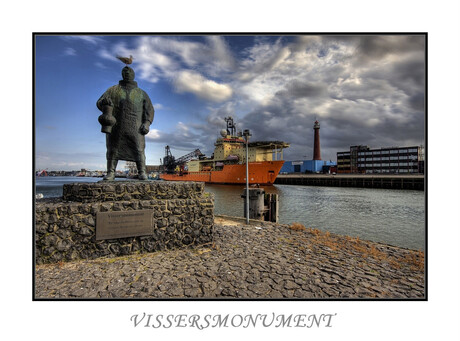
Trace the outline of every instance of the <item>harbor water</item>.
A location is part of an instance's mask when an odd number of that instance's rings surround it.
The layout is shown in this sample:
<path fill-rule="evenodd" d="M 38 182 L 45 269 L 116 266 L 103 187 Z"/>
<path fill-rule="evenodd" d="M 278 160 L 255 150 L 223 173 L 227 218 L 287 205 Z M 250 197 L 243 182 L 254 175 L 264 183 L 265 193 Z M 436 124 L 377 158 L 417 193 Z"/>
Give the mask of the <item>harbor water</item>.
<path fill-rule="evenodd" d="M 278 193 L 280 203 L 279 212 L 280 223 L 290 224 L 297 221 L 305 226 L 329 232 L 388 244 L 423 251 L 425 247 L 425 198 L 424 191 L 378 189 L 339 187 L 325 187 L 282 185 L 273 185 L 264 188 L 267 193 Z M 214 185 L 206 184 L 205 191 L 215 194 L 215 214 L 219 214 L 242 217 L 244 213 L 242 194 L 245 186 L 229 185 Z M 66 183 L 81 182 L 97 182 L 102 178 L 80 177 L 37 177 L 36 182 L 36 193 L 41 193 L 45 197 L 57 197 L 62 196 L 62 185 Z"/>

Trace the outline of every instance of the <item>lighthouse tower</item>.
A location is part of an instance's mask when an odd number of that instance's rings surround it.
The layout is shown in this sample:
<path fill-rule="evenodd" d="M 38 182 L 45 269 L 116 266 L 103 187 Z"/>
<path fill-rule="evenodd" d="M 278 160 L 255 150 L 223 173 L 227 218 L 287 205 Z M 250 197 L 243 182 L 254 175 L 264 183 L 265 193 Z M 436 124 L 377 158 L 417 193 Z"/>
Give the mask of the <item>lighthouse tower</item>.
<path fill-rule="evenodd" d="M 320 129 L 320 125 L 318 121 L 319 120 L 316 120 L 313 128 L 314 130 L 314 145 L 313 160 L 321 160 L 320 141 L 319 131 Z"/>

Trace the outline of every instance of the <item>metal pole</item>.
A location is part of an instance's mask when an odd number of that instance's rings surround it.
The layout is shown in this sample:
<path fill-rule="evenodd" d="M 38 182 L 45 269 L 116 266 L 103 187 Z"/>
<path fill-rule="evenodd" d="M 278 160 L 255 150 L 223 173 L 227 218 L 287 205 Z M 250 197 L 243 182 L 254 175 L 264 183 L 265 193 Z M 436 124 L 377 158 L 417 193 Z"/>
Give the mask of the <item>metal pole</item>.
<path fill-rule="evenodd" d="M 249 177 L 248 166 L 249 162 L 248 153 L 248 144 L 249 136 L 251 136 L 249 130 L 245 129 L 243 133 L 246 141 L 246 224 L 249 225 Z"/>
<path fill-rule="evenodd" d="M 246 134 L 246 224 L 249 225 L 249 181 L 248 162 L 249 164 L 248 155 L 248 137 Z"/>

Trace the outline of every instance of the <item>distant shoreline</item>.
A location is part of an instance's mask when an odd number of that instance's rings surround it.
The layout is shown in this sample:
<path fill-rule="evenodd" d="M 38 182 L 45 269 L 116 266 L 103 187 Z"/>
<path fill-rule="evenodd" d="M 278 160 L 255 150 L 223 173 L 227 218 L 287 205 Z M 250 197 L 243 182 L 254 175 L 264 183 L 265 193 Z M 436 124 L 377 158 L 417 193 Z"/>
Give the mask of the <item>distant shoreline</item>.
<path fill-rule="evenodd" d="M 423 174 L 409 174 L 405 175 L 397 174 L 339 174 L 335 175 L 329 174 L 279 174 L 275 181 L 275 184 L 294 185 L 317 186 L 340 187 L 348 187 L 393 189 L 406 190 L 424 190 L 425 186 L 425 178 Z"/>

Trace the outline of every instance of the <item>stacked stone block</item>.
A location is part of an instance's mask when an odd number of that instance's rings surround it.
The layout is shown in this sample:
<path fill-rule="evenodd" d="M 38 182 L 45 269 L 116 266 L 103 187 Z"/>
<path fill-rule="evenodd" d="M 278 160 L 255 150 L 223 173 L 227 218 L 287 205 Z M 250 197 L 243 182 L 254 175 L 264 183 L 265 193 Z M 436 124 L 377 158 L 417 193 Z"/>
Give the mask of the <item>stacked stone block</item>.
<path fill-rule="evenodd" d="M 214 200 L 212 195 L 204 192 L 204 183 L 163 182 L 159 181 L 146 182 L 117 182 L 79 183 L 64 185 L 63 198 L 44 199 L 36 201 L 35 218 L 35 252 L 37 264 L 51 263 L 84 259 L 94 259 L 100 257 L 111 257 L 150 252 L 211 243 L 214 218 Z M 116 239 L 96 240 L 96 219 L 97 212 L 143 210 L 146 209 L 155 210 L 152 235 Z"/>
<path fill-rule="evenodd" d="M 116 201 L 127 201 L 135 199 L 141 199 L 145 200 L 154 199 L 184 199 L 202 197 L 204 192 L 204 183 L 194 182 L 174 182 L 152 181 L 102 181 L 95 183 L 81 183 L 65 184 L 63 187 L 63 201 L 91 202 Z"/>

